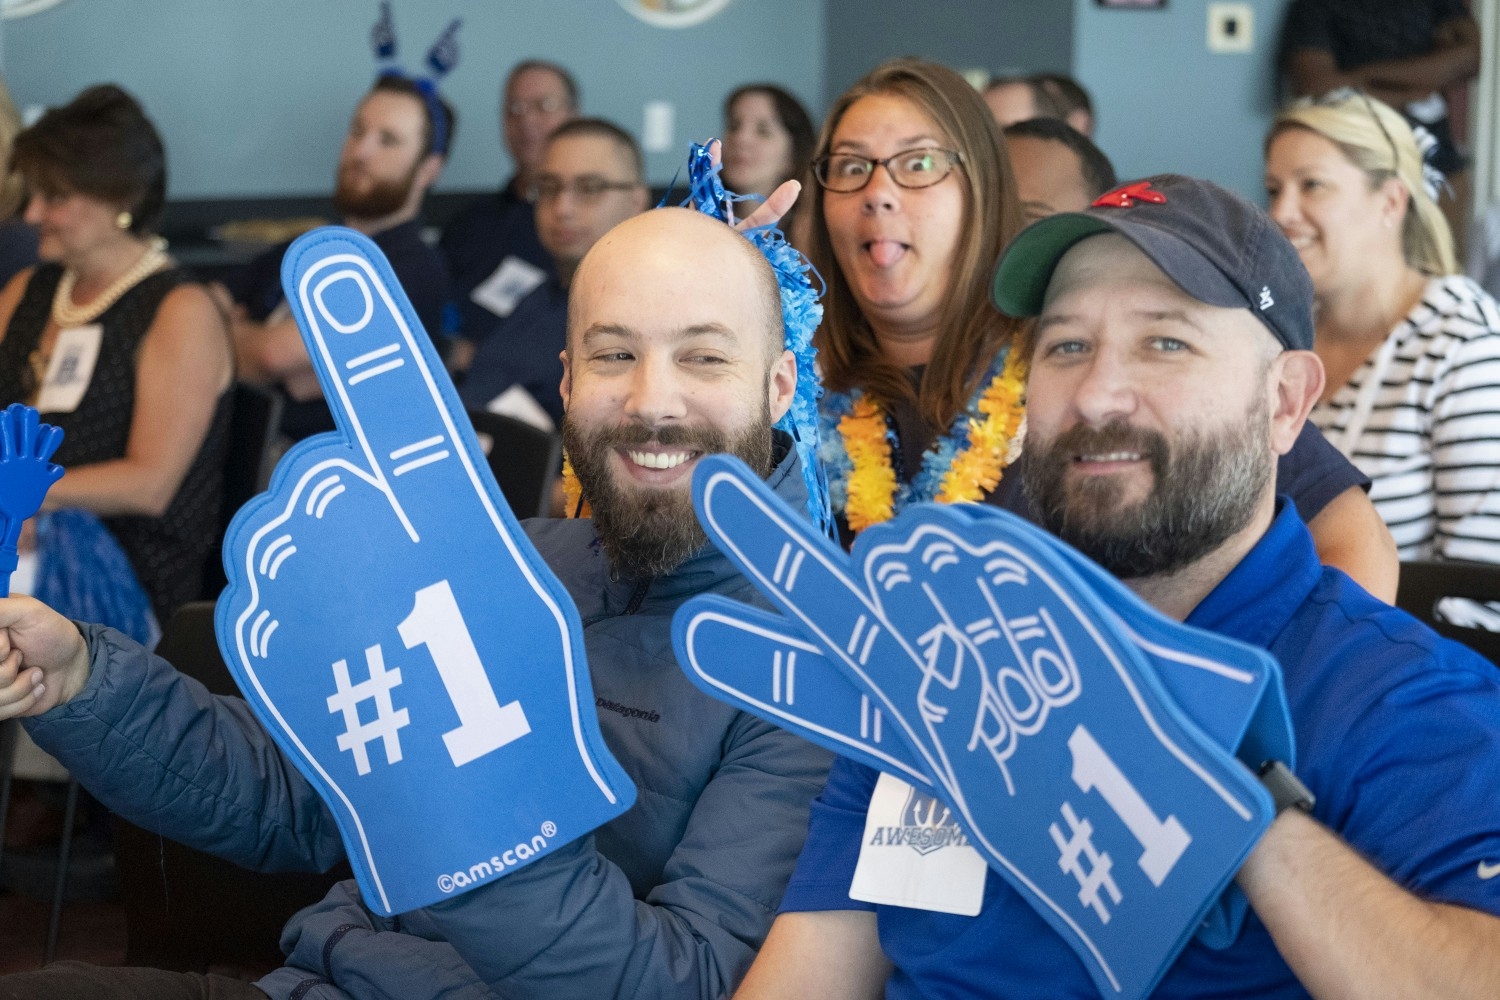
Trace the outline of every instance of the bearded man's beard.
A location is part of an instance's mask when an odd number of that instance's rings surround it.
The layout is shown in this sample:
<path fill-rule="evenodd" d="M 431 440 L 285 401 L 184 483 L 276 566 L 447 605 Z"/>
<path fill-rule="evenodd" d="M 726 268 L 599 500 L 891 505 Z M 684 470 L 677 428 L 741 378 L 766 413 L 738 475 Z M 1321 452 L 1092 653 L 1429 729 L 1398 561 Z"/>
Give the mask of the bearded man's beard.
<path fill-rule="evenodd" d="M 716 428 L 673 426 L 653 429 L 636 424 L 608 427 L 589 432 L 564 419 L 563 438 L 568 457 L 591 509 L 593 522 L 616 578 L 641 579 L 668 574 L 708 543 L 694 510 L 690 488 L 649 488 L 617 480 L 610 467 L 610 456 L 616 449 L 651 445 L 706 454 L 726 452 L 738 456 L 760 476 L 771 472 L 772 443 L 769 401 L 764 397 L 758 420 L 732 438 Z"/>
<path fill-rule="evenodd" d="M 334 205 L 342 217 L 361 219 L 376 219 L 393 214 L 405 206 L 420 162 L 403 178 L 392 181 L 369 181 L 364 187 L 358 187 L 352 171 L 340 169 L 334 194 Z"/>
<path fill-rule="evenodd" d="M 1246 526 L 1253 517 L 1275 468 L 1267 437 L 1266 402 L 1261 397 L 1243 421 L 1229 423 L 1221 431 L 1184 436 L 1173 445 L 1162 434 L 1118 422 L 1099 428 L 1078 425 L 1049 442 L 1029 435 L 1021 460 L 1024 489 L 1046 528 L 1122 580 L 1170 574 L 1206 556 Z M 1124 484 L 1110 476 L 1067 477 L 1078 454 L 1100 455 L 1120 452 L 1138 453 L 1149 460 L 1154 478 L 1149 495 L 1132 505 L 1123 501 Z"/>

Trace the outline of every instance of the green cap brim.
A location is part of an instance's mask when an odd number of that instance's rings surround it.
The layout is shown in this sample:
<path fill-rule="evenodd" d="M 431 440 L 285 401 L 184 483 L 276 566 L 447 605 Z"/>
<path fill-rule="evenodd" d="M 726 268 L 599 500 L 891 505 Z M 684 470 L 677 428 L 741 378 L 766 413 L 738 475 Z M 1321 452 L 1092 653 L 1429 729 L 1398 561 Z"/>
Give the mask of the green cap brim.
<path fill-rule="evenodd" d="M 1078 242 L 1090 236 L 1116 230 L 1097 218 L 1083 213 L 1063 213 L 1040 220 L 1021 232 L 1001 256 L 992 284 L 992 300 L 1001 312 L 1013 317 L 1028 317 L 1040 314 L 1051 275 L 1063 255 Z"/>

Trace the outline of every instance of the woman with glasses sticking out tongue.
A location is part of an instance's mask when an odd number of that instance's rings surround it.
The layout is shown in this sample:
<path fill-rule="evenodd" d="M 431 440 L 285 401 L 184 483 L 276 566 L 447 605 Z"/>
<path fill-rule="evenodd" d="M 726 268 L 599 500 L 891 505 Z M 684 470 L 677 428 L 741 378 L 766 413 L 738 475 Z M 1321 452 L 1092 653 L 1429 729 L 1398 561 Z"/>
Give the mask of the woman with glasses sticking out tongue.
<path fill-rule="evenodd" d="M 989 301 L 989 279 L 1002 248 L 1021 228 L 1022 218 L 1002 140 L 978 94 L 955 72 L 930 63 L 901 59 L 879 67 L 836 100 L 824 125 L 814 163 L 807 253 L 828 284 L 818 344 L 826 388 L 822 440 L 834 507 L 852 534 L 893 516 L 911 502 L 983 500 L 996 488 L 1014 452 L 1023 413 L 1024 364 L 1008 350 L 1022 324 L 997 312 Z M 982 448 L 971 449 L 970 417 L 986 429 Z"/>
<path fill-rule="evenodd" d="M 828 284 L 817 344 L 826 388 L 820 441 L 833 505 L 847 540 L 917 502 L 989 502 L 1019 510 L 1025 505 L 1010 464 L 1020 455 L 1027 358 L 1013 347 L 1024 324 L 995 310 L 988 291 L 996 260 L 1024 223 L 1001 133 L 980 96 L 958 73 L 931 63 L 903 58 L 879 66 L 838 98 L 829 111 L 814 158 L 806 252 Z M 1394 597 L 1396 564 L 1392 553 L 1369 540 L 1380 523 L 1361 492 L 1362 477 L 1310 430 L 1282 467 L 1283 484 L 1312 528 L 1324 561 L 1339 564 L 1381 597 Z"/>
<path fill-rule="evenodd" d="M 1500 414 L 1500 307 L 1472 281 L 1458 273 L 1450 230 L 1435 200 L 1441 180 L 1424 159 L 1430 136 L 1417 137 L 1398 112 L 1360 92 L 1346 89 L 1287 108 L 1273 123 L 1266 146 L 1266 186 L 1272 216 L 1296 248 L 1313 281 L 1317 307 L 1315 348 L 1327 371 L 1327 388 L 1311 416 L 1333 443 L 1372 479 L 1371 498 L 1394 536 L 1403 560 L 1442 558 L 1500 563 L 1500 438 L 1495 431 Z M 1489 626 L 1500 631 L 1500 615 Z"/>

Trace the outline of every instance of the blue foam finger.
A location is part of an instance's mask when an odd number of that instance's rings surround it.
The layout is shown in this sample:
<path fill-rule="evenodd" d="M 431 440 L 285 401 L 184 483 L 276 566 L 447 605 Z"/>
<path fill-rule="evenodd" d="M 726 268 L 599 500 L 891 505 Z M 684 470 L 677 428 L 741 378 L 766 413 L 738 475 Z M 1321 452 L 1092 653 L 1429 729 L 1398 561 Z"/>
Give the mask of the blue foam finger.
<path fill-rule="evenodd" d="M 1168 620 L 1114 577 L 1070 546 L 1062 545 L 1057 550 L 1122 621 L 1174 700 L 1208 736 L 1254 770 L 1267 760 L 1280 760 L 1296 770 L 1296 749 L 1280 664 L 1267 651 L 1217 634 Z M 948 508 L 978 519 L 1008 520 L 1013 530 L 1051 539 L 1046 531 L 990 505 L 965 505 Z"/>
<path fill-rule="evenodd" d="M 296 240 L 283 261 L 283 284 L 339 429 L 296 445 L 279 463 L 269 491 L 239 511 L 223 548 L 229 585 L 217 605 L 217 633 L 231 671 L 268 731 L 322 795 L 336 819 L 367 905 L 388 914 L 424 906 L 522 867 L 623 813 L 634 801 L 634 788 L 605 746 L 597 727 L 579 618 L 571 599 L 526 538 L 501 495 L 436 352 L 382 254 L 368 239 L 350 230 L 326 227 Z"/>
<path fill-rule="evenodd" d="M 888 731 L 882 710 L 792 625 L 781 617 L 717 595 L 706 595 L 688 601 L 674 617 L 673 642 L 677 659 L 690 681 L 710 696 L 727 701 L 833 751 L 875 769 L 887 771 L 911 783 L 930 786 L 931 780 L 898 736 Z"/>
<path fill-rule="evenodd" d="M 1080 955 L 1103 994 L 1145 997 L 1201 921 L 1272 818 L 1271 799 L 1249 772 L 1196 726 L 1171 698 L 1119 619 L 1075 570 L 1061 543 L 1031 529 L 1010 532 L 1007 522 L 928 505 L 862 534 L 851 567 L 771 505 L 776 502 L 749 472 L 725 459 L 704 460 L 694 491 L 709 535 L 817 642 L 857 688 L 887 705 L 895 728 L 935 780 L 937 793 L 959 815 L 972 843 Z"/>

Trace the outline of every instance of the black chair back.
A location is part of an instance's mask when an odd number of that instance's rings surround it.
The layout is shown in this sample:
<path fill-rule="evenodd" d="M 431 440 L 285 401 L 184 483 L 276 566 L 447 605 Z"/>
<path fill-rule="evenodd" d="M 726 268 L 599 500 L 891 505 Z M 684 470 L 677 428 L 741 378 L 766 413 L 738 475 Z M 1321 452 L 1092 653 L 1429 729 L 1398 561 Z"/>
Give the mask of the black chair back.
<path fill-rule="evenodd" d="M 227 583 L 222 564 L 221 545 L 230 521 L 242 506 L 268 486 L 277 458 L 276 440 L 284 405 L 283 396 L 271 389 L 238 382 L 234 387 L 233 405 L 224 473 L 223 502 L 219 527 L 219 542 L 211 551 L 205 568 L 203 598 L 214 598 Z"/>
<path fill-rule="evenodd" d="M 560 434 L 543 430 L 517 419 L 484 411 L 471 410 L 468 414 L 495 478 L 516 517 L 522 519 L 548 515 L 551 509 L 553 487 L 561 468 L 562 444 Z"/>
<path fill-rule="evenodd" d="M 1460 598 L 1481 602 L 1500 602 L 1500 565 L 1452 561 L 1414 561 L 1401 563 L 1396 605 L 1423 621 L 1440 634 L 1470 647 L 1494 663 L 1500 664 L 1500 633 L 1456 624 L 1439 617 L 1437 605 L 1446 598 Z"/>

